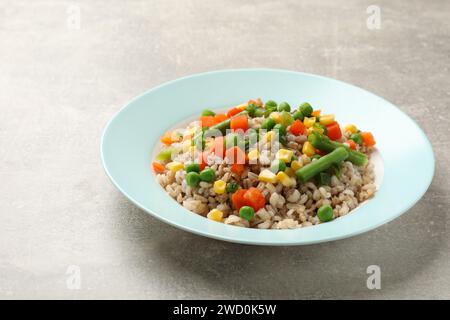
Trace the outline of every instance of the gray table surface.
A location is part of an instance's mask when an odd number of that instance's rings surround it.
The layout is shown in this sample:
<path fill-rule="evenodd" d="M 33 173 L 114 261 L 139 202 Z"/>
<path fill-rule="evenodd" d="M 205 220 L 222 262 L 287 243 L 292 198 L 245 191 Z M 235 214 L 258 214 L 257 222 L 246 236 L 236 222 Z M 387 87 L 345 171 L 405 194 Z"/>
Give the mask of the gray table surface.
<path fill-rule="evenodd" d="M 373 1 L 211 1 L 22 1 L 1 1 L 0 8 L 0 298 L 176 298 L 358 298 L 450 298 L 449 207 L 450 162 L 449 158 L 450 38 L 450 1 L 375 1 L 381 11 L 380 29 L 367 28 L 367 20 L 372 13 L 365 10 Z M 131 98 L 156 85 L 185 75 L 219 69 L 249 67 L 283 68 L 330 76 L 362 87 L 391 101 L 417 121 L 431 140 L 437 161 L 435 180 L 421 201 L 400 218 L 371 232 L 341 241 L 300 247 L 255 247 L 221 242 L 190 234 L 162 223 L 134 206 L 111 185 L 102 168 L 99 149 L 102 130 L 113 114 Z M 381 270 L 381 290 L 369 290 L 366 285 L 368 265 L 378 265 Z"/>

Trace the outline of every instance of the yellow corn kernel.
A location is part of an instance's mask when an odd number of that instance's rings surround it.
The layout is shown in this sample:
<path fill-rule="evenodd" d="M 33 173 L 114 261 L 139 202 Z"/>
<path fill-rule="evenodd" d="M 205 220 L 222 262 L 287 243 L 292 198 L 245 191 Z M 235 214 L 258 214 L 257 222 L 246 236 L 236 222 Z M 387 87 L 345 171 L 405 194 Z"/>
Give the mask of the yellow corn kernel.
<path fill-rule="evenodd" d="M 259 151 L 257 149 L 253 149 L 248 152 L 248 157 L 249 161 L 256 161 L 259 157 Z"/>
<path fill-rule="evenodd" d="M 245 108 L 249 105 L 246 103 L 242 103 L 244 104 L 237 105 L 235 108 L 242 110 L 247 109 Z"/>
<path fill-rule="evenodd" d="M 274 139 L 275 135 L 275 132 L 274 131 L 270 131 L 266 133 L 263 137 L 263 142 L 270 142 Z"/>
<path fill-rule="evenodd" d="M 292 181 L 291 177 L 288 176 L 285 172 L 281 171 L 279 172 L 278 172 L 276 176 L 279 182 L 280 182 L 286 187 L 290 187 L 292 185 Z"/>
<path fill-rule="evenodd" d="M 287 167 L 285 171 L 284 171 L 288 176 L 293 177 L 295 176 L 295 170 L 291 167 Z"/>
<path fill-rule="evenodd" d="M 358 130 L 356 126 L 352 124 L 348 124 L 350 125 L 345 126 L 345 131 L 352 133 L 352 134 L 357 132 L 357 130 Z"/>
<path fill-rule="evenodd" d="M 315 153 L 315 149 L 309 141 L 306 141 L 303 146 L 302 151 L 302 153 L 310 157 L 314 155 Z"/>
<path fill-rule="evenodd" d="M 309 131 L 311 128 L 311 132 L 314 131 L 319 133 L 320 134 L 324 134 L 324 128 L 323 128 L 319 126 L 314 126 L 308 129 Z"/>
<path fill-rule="evenodd" d="M 213 189 L 216 194 L 221 194 L 225 193 L 226 186 L 226 182 L 222 180 L 218 180 L 214 182 Z"/>
<path fill-rule="evenodd" d="M 293 151 L 291 150 L 283 149 L 279 149 L 276 154 L 276 158 L 286 163 L 289 163 L 291 160 L 293 155 Z"/>
<path fill-rule="evenodd" d="M 277 176 L 271 171 L 267 169 L 262 170 L 259 175 L 259 180 L 263 182 L 273 183 L 271 184 L 273 184 L 277 182 Z"/>
<path fill-rule="evenodd" d="M 330 115 L 325 115 L 321 116 L 319 121 L 320 123 L 321 124 L 326 126 L 332 124 L 335 120 L 335 116 L 332 114 L 328 114 Z"/>
<path fill-rule="evenodd" d="M 270 118 L 276 122 L 276 123 L 280 123 L 282 121 L 282 117 L 281 117 L 280 113 L 276 112 L 272 112 L 270 115 Z"/>
<path fill-rule="evenodd" d="M 291 162 L 291 166 L 290 167 L 295 171 L 296 171 L 304 166 L 299 162 L 300 161 L 295 160 Z"/>
<path fill-rule="evenodd" d="M 167 169 L 168 169 L 173 172 L 176 172 L 184 168 L 184 164 L 180 162 L 174 161 L 175 162 L 171 162 L 166 165 Z"/>
<path fill-rule="evenodd" d="M 223 218 L 223 212 L 217 209 L 213 209 L 207 214 L 207 218 L 214 221 L 221 222 L 222 222 Z"/>
<path fill-rule="evenodd" d="M 313 126 L 316 121 L 316 117 L 309 117 L 311 118 L 305 117 L 304 119 L 304 123 L 305 127 L 310 128 Z"/>

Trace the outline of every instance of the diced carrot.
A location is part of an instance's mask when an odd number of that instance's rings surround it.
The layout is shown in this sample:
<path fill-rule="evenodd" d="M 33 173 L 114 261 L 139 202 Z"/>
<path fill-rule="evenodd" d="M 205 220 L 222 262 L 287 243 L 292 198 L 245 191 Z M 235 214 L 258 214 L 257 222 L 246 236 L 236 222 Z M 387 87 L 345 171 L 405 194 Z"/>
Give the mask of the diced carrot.
<path fill-rule="evenodd" d="M 303 123 L 299 120 L 295 120 L 291 125 L 289 131 L 293 134 L 298 136 L 304 133 L 306 129 Z"/>
<path fill-rule="evenodd" d="M 228 159 L 229 163 L 235 164 L 233 163 L 241 164 L 245 164 L 246 155 L 245 152 L 238 147 L 236 146 L 233 147 L 228 149 L 225 153 L 225 157 Z"/>
<path fill-rule="evenodd" d="M 363 140 L 364 145 L 368 146 L 369 147 L 373 146 L 377 143 L 376 142 L 372 133 L 370 132 L 360 132 L 360 134 Z"/>
<path fill-rule="evenodd" d="M 225 152 L 225 144 L 223 135 L 215 138 L 212 146 L 211 151 L 214 152 L 215 155 L 220 157 L 223 159 Z"/>
<path fill-rule="evenodd" d="M 340 127 L 338 123 L 336 122 L 335 122 L 331 124 L 327 126 L 326 125 L 327 131 L 327 136 L 332 140 L 337 140 L 341 138 L 342 136 L 342 132 Z"/>
<path fill-rule="evenodd" d="M 199 120 L 200 121 L 200 125 L 203 129 L 203 127 L 209 127 L 207 128 L 214 126 L 216 123 L 215 117 L 213 116 L 201 116 Z"/>
<path fill-rule="evenodd" d="M 256 213 L 259 209 L 264 208 L 265 204 L 266 203 L 265 198 L 260 190 L 254 187 L 250 187 L 247 191 L 243 196 L 247 204 L 253 208 Z"/>
<path fill-rule="evenodd" d="M 214 116 L 216 123 L 216 124 L 221 122 L 227 119 L 228 119 L 227 115 L 223 114 L 217 114 Z"/>
<path fill-rule="evenodd" d="M 242 110 L 237 107 L 235 107 L 231 109 L 227 112 L 227 117 L 229 118 L 241 112 Z"/>
<path fill-rule="evenodd" d="M 355 150 L 356 150 L 357 145 L 356 144 L 353 140 L 348 140 L 344 143 L 347 144 L 350 149 Z"/>
<path fill-rule="evenodd" d="M 160 139 L 161 142 L 167 145 L 171 145 L 172 143 L 181 141 L 182 137 L 183 136 L 179 136 L 175 135 L 171 132 L 166 132 Z"/>
<path fill-rule="evenodd" d="M 206 167 L 207 163 L 207 158 L 209 154 L 209 152 L 205 151 L 201 152 L 199 152 L 197 162 L 199 164 L 200 168 L 200 170 L 202 170 Z"/>
<path fill-rule="evenodd" d="M 240 210 L 240 208 L 248 204 L 244 196 L 247 191 L 247 189 L 240 189 L 233 193 L 231 199 L 233 206 L 236 210 Z"/>
<path fill-rule="evenodd" d="M 312 113 L 312 117 L 316 117 L 320 116 L 321 112 L 321 110 L 314 110 Z"/>
<path fill-rule="evenodd" d="M 158 162 L 153 162 L 152 165 L 153 169 L 155 172 L 156 173 L 164 173 L 165 171 L 165 166 Z"/>
<path fill-rule="evenodd" d="M 248 119 L 246 115 L 239 115 L 241 116 L 237 116 L 231 119 L 230 126 L 230 127 L 232 130 L 236 130 L 240 129 L 244 131 L 246 131 L 248 128 Z"/>
<path fill-rule="evenodd" d="M 241 175 L 244 170 L 245 170 L 245 166 L 242 164 L 235 163 L 231 165 L 231 171 L 236 174 L 239 175 Z"/>

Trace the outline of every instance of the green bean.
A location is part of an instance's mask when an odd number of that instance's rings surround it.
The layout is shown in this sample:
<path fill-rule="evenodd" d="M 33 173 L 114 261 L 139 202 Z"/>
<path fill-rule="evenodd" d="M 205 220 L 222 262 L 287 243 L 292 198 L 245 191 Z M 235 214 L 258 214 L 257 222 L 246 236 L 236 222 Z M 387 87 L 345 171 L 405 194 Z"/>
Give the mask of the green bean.
<path fill-rule="evenodd" d="M 354 141 L 357 144 L 361 145 L 363 141 L 362 138 L 361 134 L 357 132 L 355 133 L 353 133 L 350 137 L 350 139 Z"/>
<path fill-rule="evenodd" d="M 344 147 L 348 151 L 349 155 L 347 160 L 351 162 L 356 165 L 361 166 L 367 164 L 368 160 L 367 156 L 360 152 L 353 150 L 341 143 L 331 140 L 327 137 L 316 132 L 314 132 L 308 136 L 308 140 L 315 148 L 325 152 L 331 152 L 338 148 Z"/>
<path fill-rule="evenodd" d="M 305 182 L 312 178 L 321 172 L 326 170 L 331 167 L 334 163 L 338 163 L 346 159 L 350 155 L 345 148 L 341 147 L 336 149 L 330 153 L 311 163 L 301 168 L 296 171 L 296 176 L 300 181 Z"/>
<path fill-rule="evenodd" d="M 231 119 L 237 116 L 243 115 L 249 113 L 245 110 L 244 110 L 234 116 L 219 123 L 209 128 L 209 130 L 219 130 L 223 133 L 225 133 L 226 130 L 230 128 Z"/>

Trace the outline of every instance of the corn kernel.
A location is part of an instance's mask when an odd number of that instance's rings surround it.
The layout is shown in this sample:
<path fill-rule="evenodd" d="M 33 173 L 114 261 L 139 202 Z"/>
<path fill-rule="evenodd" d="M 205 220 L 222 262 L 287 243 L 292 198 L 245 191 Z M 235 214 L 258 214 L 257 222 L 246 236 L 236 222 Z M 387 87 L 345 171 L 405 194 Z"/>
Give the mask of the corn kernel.
<path fill-rule="evenodd" d="M 306 141 L 303 146 L 302 151 L 302 153 L 310 157 L 314 155 L 315 153 L 315 149 L 309 141 Z"/>
<path fill-rule="evenodd" d="M 263 182 L 273 183 L 271 184 L 273 184 L 277 182 L 277 176 L 271 171 L 267 169 L 262 170 L 259 175 L 259 180 Z"/>
<path fill-rule="evenodd" d="M 216 194 L 221 194 L 225 193 L 226 186 L 226 182 L 222 180 L 218 180 L 214 182 L 213 189 Z"/>
<path fill-rule="evenodd" d="M 249 161 L 256 161 L 259 157 L 259 151 L 257 149 L 253 149 L 248 152 L 248 157 Z"/>
<path fill-rule="evenodd" d="M 278 180 L 279 181 L 284 185 L 282 186 L 288 187 L 292 186 L 293 180 L 292 182 L 292 178 L 288 176 L 285 172 L 281 171 L 279 172 L 278 172 L 276 176 Z"/>
<path fill-rule="evenodd" d="M 234 108 L 236 108 L 242 110 L 247 109 L 245 108 L 249 105 L 246 103 L 238 105 Z"/>
<path fill-rule="evenodd" d="M 352 133 L 352 134 L 357 132 L 357 130 L 358 130 L 356 126 L 352 124 L 348 124 L 350 125 L 345 126 L 345 131 Z"/>
<path fill-rule="evenodd" d="M 293 155 L 293 151 L 291 150 L 284 149 L 280 149 L 276 154 L 276 158 L 280 160 L 286 162 L 284 163 L 289 163 L 291 160 Z"/>
<path fill-rule="evenodd" d="M 166 165 L 167 169 L 168 169 L 173 172 L 176 172 L 184 168 L 184 164 L 180 162 L 174 161 L 175 162 L 171 162 Z"/>
<path fill-rule="evenodd" d="M 316 118 L 314 117 L 309 117 L 311 118 L 305 117 L 304 119 L 304 123 L 305 127 L 310 128 L 313 126 L 316 121 Z"/>
<path fill-rule="evenodd" d="M 270 131 L 266 133 L 263 137 L 263 142 L 270 142 L 274 139 L 275 135 L 275 132 L 274 131 Z"/>
<path fill-rule="evenodd" d="M 299 162 L 300 161 L 295 160 L 291 162 L 291 166 L 290 167 L 295 171 L 296 171 L 304 166 Z"/>
<path fill-rule="evenodd" d="M 223 212 L 217 209 L 213 209 L 207 214 L 207 218 L 214 221 L 221 222 L 222 222 L 223 218 Z"/>
<path fill-rule="evenodd" d="M 270 118 L 276 122 L 276 123 L 280 123 L 282 121 L 282 117 L 281 117 L 280 113 L 276 112 L 272 112 L 270 115 Z"/>
<path fill-rule="evenodd" d="M 321 116 L 319 121 L 320 123 L 321 124 L 326 126 L 332 124 L 335 120 L 335 116 L 332 114 L 328 114 L 330 115 L 325 115 Z"/>

